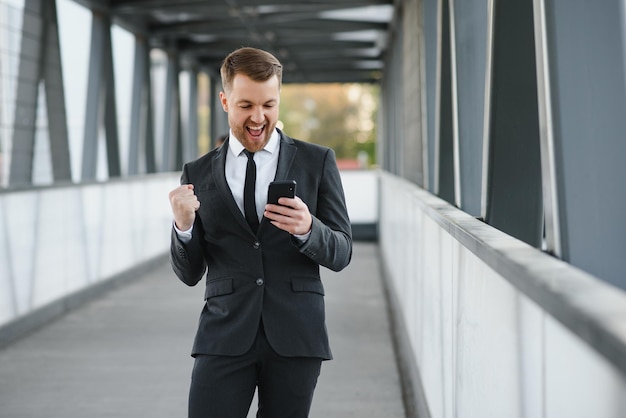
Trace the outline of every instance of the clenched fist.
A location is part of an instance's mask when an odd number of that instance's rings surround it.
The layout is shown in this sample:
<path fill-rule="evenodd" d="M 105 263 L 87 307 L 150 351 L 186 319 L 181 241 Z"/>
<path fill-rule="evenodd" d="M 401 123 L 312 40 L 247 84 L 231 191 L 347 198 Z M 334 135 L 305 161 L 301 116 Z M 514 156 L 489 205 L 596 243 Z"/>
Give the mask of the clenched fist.
<path fill-rule="evenodd" d="M 180 231 L 186 231 L 192 227 L 195 219 L 195 212 L 200 208 L 200 203 L 193 191 L 194 187 L 192 184 L 184 184 L 171 191 L 169 194 L 169 198 L 173 213 L 176 226 Z"/>

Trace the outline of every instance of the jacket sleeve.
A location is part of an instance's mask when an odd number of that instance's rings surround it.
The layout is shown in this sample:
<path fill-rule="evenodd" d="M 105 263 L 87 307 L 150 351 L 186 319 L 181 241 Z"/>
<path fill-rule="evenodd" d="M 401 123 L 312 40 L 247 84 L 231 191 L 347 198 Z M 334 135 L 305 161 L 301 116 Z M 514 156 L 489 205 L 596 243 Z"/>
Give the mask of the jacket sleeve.
<path fill-rule="evenodd" d="M 348 216 L 340 174 L 336 162 L 335 155 L 333 149 L 327 149 L 318 194 L 317 208 L 315 216 L 312 216 L 312 222 L 311 233 L 308 240 L 300 245 L 300 251 L 319 264 L 334 271 L 340 271 L 348 265 L 351 259 L 352 249 L 352 235 L 350 221 Z"/>
<path fill-rule="evenodd" d="M 170 262 L 173 270 L 179 279 L 186 284 L 190 286 L 196 285 L 201 279 L 207 267 L 204 259 L 201 239 L 202 233 L 202 225 L 197 215 L 194 224 L 191 240 L 187 243 L 183 243 L 179 238 L 173 226 L 171 231 Z M 185 165 L 181 179 L 181 184 L 189 184 L 189 179 L 187 172 L 187 166 Z"/>

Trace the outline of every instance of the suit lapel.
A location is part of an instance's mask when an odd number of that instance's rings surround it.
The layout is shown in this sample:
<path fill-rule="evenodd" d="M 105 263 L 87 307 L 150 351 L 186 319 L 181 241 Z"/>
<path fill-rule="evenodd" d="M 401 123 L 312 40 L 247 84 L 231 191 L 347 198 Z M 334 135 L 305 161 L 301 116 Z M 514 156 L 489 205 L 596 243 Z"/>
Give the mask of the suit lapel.
<path fill-rule="evenodd" d="M 252 232 L 244 217 L 236 203 L 226 180 L 225 171 L 226 156 L 228 151 L 228 138 L 214 157 L 212 174 L 218 191 L 232 213 L 237 222 L 245 228 Z M 284 180 L 289 179 L 289 174 L 297 152 L 297 148 L 293 140 L 280 131 L 280 144 L 278 164 L 274 180 Z M 264 228 L 264 224 L 268 222 L 266 218 L 262 217 L 259 229 L 259 233 Z"/>
<path fill-rule="evenodd" d="M 279 131 L 281 143 L 280 145 L 279 156 L 275 180 L 289 180 L 288 176 L 292 166 L 297 150 L 294 141 L 289 137 Z"/>
<path fill-rule="evenodd" d="M 216 187 L 220 195 L 237 221 L 244 227 L 250 230 L 250 228 L 246 221 L 244 216 L 239 209 L 234 199 L 231 191 L 226 180 L 225 171 L 225 164 L 228 151 L 228 143 L 229 139 L 227 139 L 221 148 L 219 152 L 217 152 L 214 158 L 212 175 L 215 180 Z"/>

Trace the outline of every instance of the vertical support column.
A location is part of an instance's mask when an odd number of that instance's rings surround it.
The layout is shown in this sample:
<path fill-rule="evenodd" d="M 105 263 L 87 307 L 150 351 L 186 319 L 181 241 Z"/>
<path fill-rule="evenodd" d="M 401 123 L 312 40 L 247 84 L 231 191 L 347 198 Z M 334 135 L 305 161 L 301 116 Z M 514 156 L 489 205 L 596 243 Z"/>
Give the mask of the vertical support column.
<path fill-rule="evenodd" d="M 135 36 L 135 49 L 132 92 L 129 159 L 128 174 L 133 175 L 147 172 L 152 173 L 156 171 L 155 164 L 152 118 L 151 85 L 149 48 L 145 37 L 139 35 Z"/>
<path fill-rule="evenodd" d="M 57 15 L 56 1 L 44 1 L 44 19 L 45 25 L 43 44 L 43 71 L 42 75 L 46 93 L 46 103 L 53 175 L 55 181 L 72 181 L 71 170 L 64 88 Z"/>
<path fill-rule="evenodd" d="M 398 31 L 394 33 L 394 38 L 390 45 L 387 58 L 383 89 L 385 118 L 387 123 L 385 127 L 384 149 L 383 154 L 384 154 L 383 167 L 390 172 L 400 176 L 404 175 L 403 165 L 404 159 L 403 153 L 404 139 L 402 134 L 403 130 L 404 95 L 402 79 L 403 75 L 402 58 L 402 31 Z"/>
<path fill-rule="evenodd" d="M 450 75 L 451 107 L 452 131 L 453 170 L 454 194 L 454 203 L 457 207 L 461 207 L 461 195 L 462 195 L 460 171 L 459 116 L 458 85 L 458 75 L 456 49 L 456 25 L 454 4 L 454 0 L 448 0 L 449 16 L 448 14 L 449 37 L 450 43 L 449 47 L 450 59 Z"/>
<path fill-rule="evenodd" d="M 108 15 L 105 28 L 107 35 L 103 37 L 104 43 L 104 70 L 103 79 L 105 99 L 104 119 L 104 123 L 106 138 L 107 160 L 109 177 L 117 177 L 121 176 L 121 162 L 119 148 L 119 142 L 117 124 L 116 95 L 113 61 L 111 34 L 111 21 Z"/>
<path fill-rule="evenodd" d="M 21 43 L 20 47 L 19 74 L 16 94 L 12 144 L 11 164 L 9 179 L 9 185 L 30 185 L 32 181 L 32 173 L 38 97 L 38 87 L 41 79 L 42 57 L 42 43 L 44 28 L 41 0 L 27 0 L 24 5 Z"/>
<path fill-rule="evenodd" d="M 379 114 L 378 136 L 377 155 L 380 167 L 385 170 L 389 171 L 389 154 L 390 130 L 391 118 L 390 101 L 389 97 L 391 93 L 387 73 L 390 64 L 388 59 L 385 63 L 386 72 L 385 71 L 381 80 L 380 96 L 381 104 L 381 108 Z"/>
<path fill-rule="evenodd" d="M 423 116 L 423 87 L 422 82 L 423 64 L 422 39 L 422 23 L 418 1 L 409 1 L 404 3 L 402 16 L 403 46 L 402 56 L 404 60 L 402 65 L 403 104 L 403 128 L 405 139 L 403 156 L 404 160 L 405 175 L 407 179 L 420 186 L 424 187 L 424 168 L 423 147 L 425 131 L 425 120 Z"/>
<path fill-rule="evenodd" d="M 39 83 L 43 81 L 46 91 L 46 104 L 54 181 L 71 180 L 71 174 L 65 104 L 60 54 L 58 28 L 55 1 L 27 0 L 24 7 L 24 16 L 20 49 L 19 76 L 16 96 L 14 125 L 9 185 L 30 185 L 32 181 L 33 160 L 38 99 Z"/>
<path fill-rule="evenodd" d="M 156 151 L 154 128 L 154 114 L 152 90 L 152 77 L 151 69 L 152 63 L 150 55 L 150 49 L 146 42 L 145 48 L 142 48 L 143 73 L 143 95 L 142 97 L 145 101 L 144 106 L 146 114 L 145 133 L 144 138 L 145 138 L 143 150 L 145 158 L 145 169 L 146 173 L 157 173 Z"/>
<path fill-rule="evenodd" d="M 193 68 L 189 70 L 189 80 L 188 125 L 187 129 L 188 135 L 184 149 L 184 154 L 183 161 L 190 161 L 198 157 L 199 153 L 198 138 L 198 77 L 198 73 L 197 69 Z"/>
<path fill-rule="evenodd" d="M 533 16 L 532 2 L 496 2 L 494 13 L 493 60 L 492 75 L 490 121 L 488 152 L 488 168 L 486 222 L 507 233 L 536 247 L 541 245 L 543 226 L 539 133 Z"/>
<path fill-rule="evenodd" d="M 140 174 L 140 151 L 143 141 L 143 137 L 145 122 L 144 101 L 143 82 L 144 70 L 143 66 L 145 65 L 143 49 L 146 47 L 145 37 L 139 35 L 135 35 L 135 46 L 133 72 L 130 125 L 129 140 L 128 176 Z"/>
<path fill-rule="evenodd" d="M 390 47 L 387 56 L 385 65 L 386 69 L 383 80 L 383 84 L 380 91 L 383 95 L 383 104 L 384 118 L 386 123 L 384 126 L 384 140 L 380 146 L 382 155 L 381 166 L 386 170 L 394 174 L 396 169 L 394 157 L 396 143 L 395 134 L 395 117 L 396 110 L 395 106 L 396 86 L 394 74 L 396 61 L 394 48 Z M 396 43 L 392 41 L 389 46 L 392 46 Z"/>
<path fill-rule="evenodd" d="M 182 168 L 182 144 L 180 132 L 180 111 L 179 74 L 179 68 L 178 57 L 176 53 L 171 51 L 167 51 L 167 64 L 165 93 L 163 123 L 163 138 L 162 171 L 174 171 L 179 168 Z"/>
<path fill-rule="evenodd" d="M 378 119 L 377 158 L 379 166 L 383 169 L 388 170 L 389 136 L 390 111 L 389 108 L 389 84 L 386 76 L 383 76 L 381 80 L 380 97 L 380 101 L 381 105 L 378 114 Z M 389 65 L 386 62 L 386 67 Z"/>
<path fill-rule="evenodd" d="M 453 143 L 454 136 L 453 125 L 452 78 L 450 22 L 449 0 L 439 0 L 439 17 L 440 27 L 439 51 L 438 63 L 439 67 L 437 72 L 438 80 L 436 130 L 435 136 L 436 140 L 435 161 L 436 166 L 435 175 L 435 193 L 451 204 L 455 204 L 454 152 Z"/>
<path fill-rule="evenodd" d="M 221 79 L 212 76 L 210 86 L 211 90 L 210 95 L 211 96 L 210 101 L 211 105 L 210 116 L 211 148 L 215 147 L 217 138 L 223 135 L 228 134 L 229 130 L 228 117 L 227 113 L 223 110 L 219 96 L 219 92 L 221 91 Z"/>
<path fill-rule="evenodd" d="M 117 119 L 115 101 L 115 90 L 110 29 L 111 24 L 109 15 L 93 12 L 91 40 L 85 124 L 82 169 L 82 180 L 95 180 L 97 171 L 99 127 L 103 125 L 106 135 L 106 142 L 108 173 L 110 177 L 121 175 L 117 126 Z"/>
<path fill-rule="evenodd" d="M 402 177 L 406 175 L 404 164 L 404 148 L 406 140 L 404 137 L 403 122 L 404 118 L 403 107 L 403 93 L 404 89 L 403 82 L 403 59 L 402 55 L 403 51 L 402 47 L 403 43 L 403 33 L 401 30 L 396 33 L 396 38 L 393 43 L 393 59 L 394 63 L 392 68 L 393 74 L 392 80 L 394 93 L 393 98 L 393 125 L 391 125 L 393 142 L 392 143 L 392 166 L 395 174 Z"/>
<path fill-rule="evenodd" d="M 544 213 L 545 247 L 546 251 L 557 256 L 562 256 L 562 252 L 558 209 L 559 205 L 558 201 L 554 141 L 550 71 L 548 47 L 548 36 L 546 24 L 545 5 L 545 0 L 533 0 L 535 47 L 536 52 L 538 103 L 540 135 L 541 168 L 542 174 L 542 192 Z"/>
<path fill-rule="evenodd" d="M 224 113 L 219 98 L 219 92 L 221 89 L 221 81 L 216 77 L 209 75 L 210 81 L 209 90 L 209 106 L 210 108 L 209 121 L 210 149 L 213 149 L 216 145 L 217 138 L 224 133 L 221 132 L 221 127 L 218 127 L 218 114 Z"/>
<path fill-rule="evenodd" d="M 543 166 L 545 176 L 555 175 L 558 229 L 561 246 L 561 257 L 572 264 L 626 290 L 626 258 L 623 253 L 626 246 L 626 225 L 623 212 L 626 205 L 626 191 L 624 187 L 626 146 L 624 135 L 626 131 L 626 105 L 625 6 L 622 0 L 605 0 L 601 4 L 579 0 L 545 0 L 545 30 L 550 89 L 550 101 L 545 104 L 551 107 L 553 144 L 545 143 L 553 148 L 554 167 Z"/>
<path fill-rule="evenodd" d="M 482 177 L 481 184 L 481 192 L 480 196 L 481 204 L 480 219 L 485 220 L 487 216 L 487 209 L 489 204 L 488 197 L 488 190 L 490 183 L 490 168 L 489 164 L 490 148 L 491 126 L 492 90 L 492 83 L 494 46 L 494 40 L 495 0 L 488 0 L 487 11 L 487 35 L 485 79 L 484 94 L 483 138 L 482 166 L 481 173 Z"/>
<path fill-rule="evenodd" d="M 436 190 L 435 185 L 436 153 L 437 97 L 437 83 L 438 77 L 437 68 L 438 18 L 437 20 L 438 0 L 422 0 L 423 17 L 424 25 L 424 41 L 425 73 L 424 78 L 426 117 L 426 150 L 428 180 L 424 186 L 433 193 Z"/>

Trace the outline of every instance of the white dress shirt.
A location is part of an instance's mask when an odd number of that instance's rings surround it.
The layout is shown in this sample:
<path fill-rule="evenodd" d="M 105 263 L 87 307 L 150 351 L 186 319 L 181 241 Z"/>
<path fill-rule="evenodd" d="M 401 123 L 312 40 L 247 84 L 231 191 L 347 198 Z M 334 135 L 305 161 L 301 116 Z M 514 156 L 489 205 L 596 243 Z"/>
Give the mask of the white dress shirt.
<path fill-rule="evenodd" d="M 256 167 L 255 199 L 257 215 L 261 221 L 267 202 L 267 192 L 269 187 L 269 183 L 273 181 L 275 177 L 278 163 L 280 144 L 278 131 L 274 130 L 268 142 L 263 149 L 254 154 L 254 159 Z M 244 147 L 240 142 L 233 134 L 232 129 L 229 133 L 229 147 L 227 151 L 225 166 L 225 174 L 227 182 L 236 203 L 242 214 L 245 214 L 243 197 L 246 169 L 248 159 L 244 152 Z M 188 230 L 184 231 L 179 230 L 174 223 L 174 227 L 180 239 L 185 243 L 191 241 L 193 226 Z M 293 235 L 302 241 L 306 241 L 311 232 L 303 235 Z"/>
<path fill-rule="evenodd" d="M 264 148 L 254 154 L 254 160 L 256 167 L 255 199 L 257 215 L 260 221 L 263 215 L 267 201 L 267 192 L 270 182 L 274 180 L 277 168 L 280 144 L 278 132 L 274 130 L 268 142 Z M 247 163 L 248 159 L 244 151 L 244 147 L 233 135 L 231 130 L 230 136 L 228 153 L 226 157 L 225 168 L 226 179 L 232 194 L 241 212 L 244 213 L 244 197 L 243 197 Z"/>

